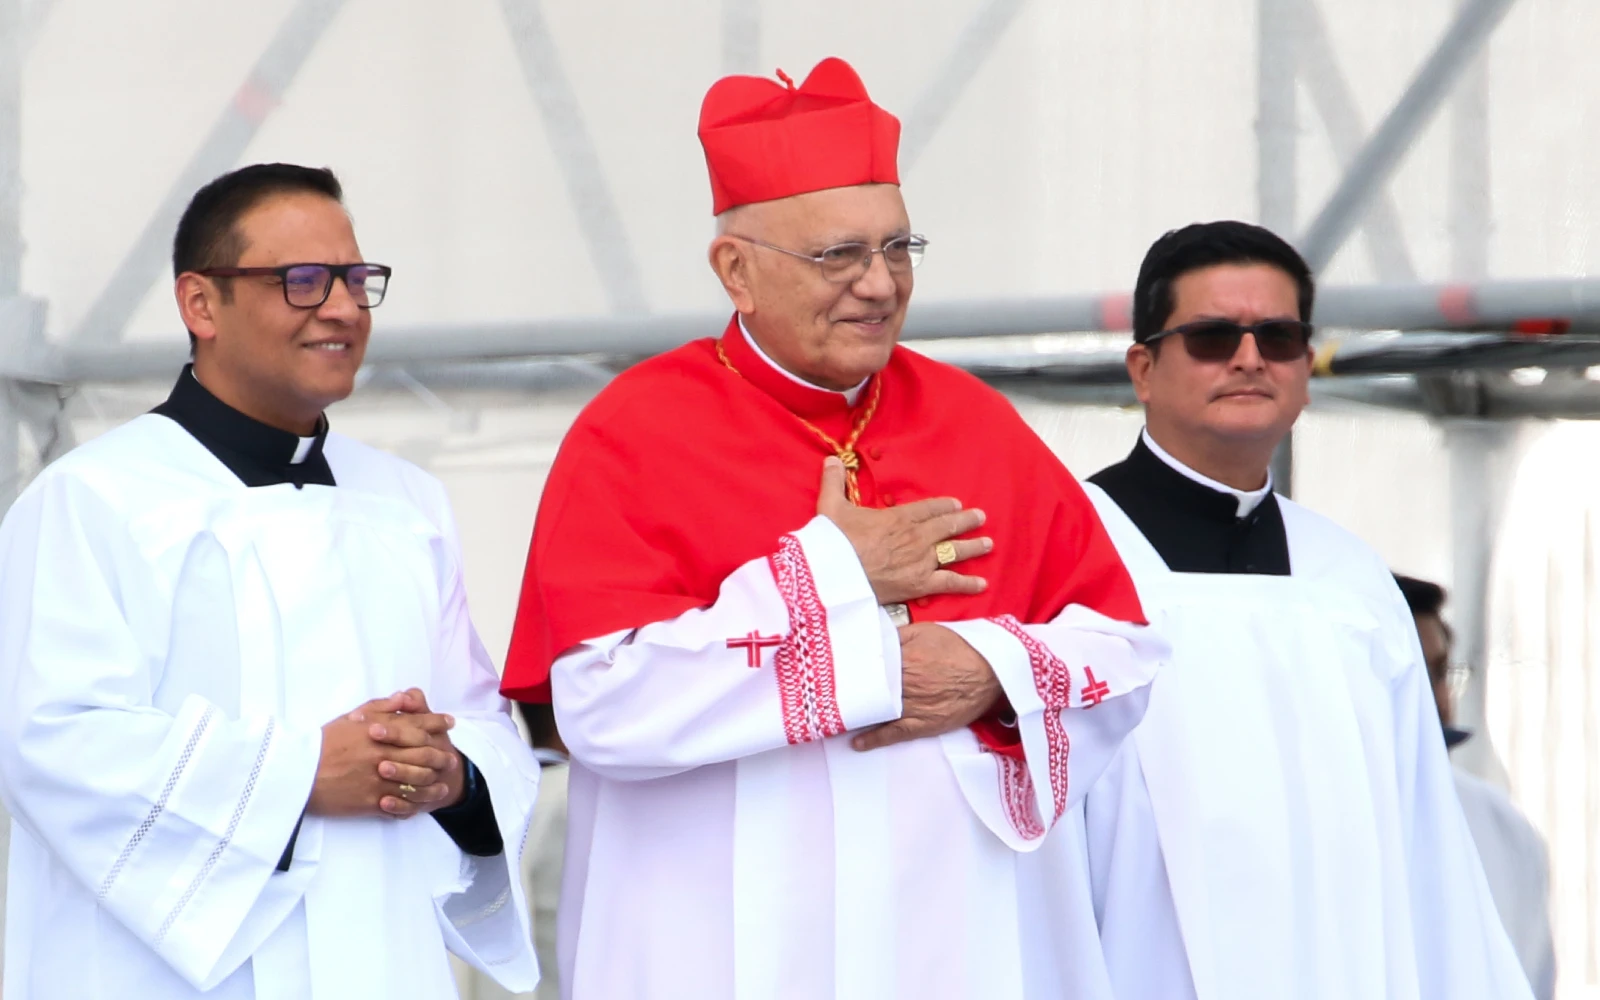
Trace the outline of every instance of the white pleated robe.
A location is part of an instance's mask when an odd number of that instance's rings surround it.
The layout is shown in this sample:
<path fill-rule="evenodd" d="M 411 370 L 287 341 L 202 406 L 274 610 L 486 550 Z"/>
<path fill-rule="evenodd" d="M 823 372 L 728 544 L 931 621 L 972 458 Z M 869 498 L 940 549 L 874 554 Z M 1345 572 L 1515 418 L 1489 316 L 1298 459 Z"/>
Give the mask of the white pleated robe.
<path fill-rule="evenodd" d="M 1367 546 L 1329 521 L 1280 498 L 1293 571 L 1291 576 L 1172 573 L 1133 523 L 1102 490 L 1087 489 L 1136 583 L 1147 614 L 1172 642 L 1173 654 L 1153 688 L 1147 716 L 1085 801 L 1051 836 L 1072 848 L 1044 859 L 1071 863 L 1046 873 L 1075 925 L 1077 962 L 1064 996 L 1092 1000 L 1527 1000 L 1529 987 L 1498 918 L 1459 803 L 1412 619 L 1385 566 Z"/>
<path fill-rule="evenodd" d="M 516 989 L 532 989 L 537 977 L 517 859 L 539 771 L 496 692 L 496 675 L 468 619 L 457 538 L 441 485 L 409 464 L 333 434 L 324 449 L 339 486 L 247 488 L 193 437 L 167 418 L 147 414 L 82 446 L 44 471 L 10 510 L 0 534 L 0 790 L 12 818 L 4 993 L 8 1000 L 107 1000 L 126 997 L 347 1000 L 454 997 L 446 949 Z M 275 870 L 308 798 L 317 768 L 323 724 L 364 702 L 414 685 L 459 722 L 450 737 L 488 782 L 507 854 L 476 859 L 461 852 L 432 818 L 303 818 L 288 872 Z"/>
<path fill-rule="evenodd" d="M 560 729 L 572 755 L 568 838 L 558 945 L 562 994 L 570 1000 L 695 998 L 699 1000 L 1014 1000 L 1059 996 L 1062 934 L 1049 900 L 1025 863 L 1060 814 L 1087 790 L 1143 713 L 1148 685 L 1166 648 L 1155 631 L 1071 605 L 1049 625 L 983 620 L 947 623 L 989 660 L 1015 710 L 1027 759 L 1019 763 L 983 750 L 969 729 L 862 753 L 850 748 L 848 733 L 901 715 L 899 635 L 876 599 L 849 541 L 827 518 L 818 518 L 783 540 L 777 558 L 753 560 L 728 577 L 712 607 L 584 644 L 555 661 L 550 682 Z M 792 634 L 807 653 L 800 667 L 776 648 L 740 646 L 737 638 Z M 817 738 L 821 718 L 836 712 L 844 735 Z M 1054 687 L 1065 707 L 1045 707 Z"/>

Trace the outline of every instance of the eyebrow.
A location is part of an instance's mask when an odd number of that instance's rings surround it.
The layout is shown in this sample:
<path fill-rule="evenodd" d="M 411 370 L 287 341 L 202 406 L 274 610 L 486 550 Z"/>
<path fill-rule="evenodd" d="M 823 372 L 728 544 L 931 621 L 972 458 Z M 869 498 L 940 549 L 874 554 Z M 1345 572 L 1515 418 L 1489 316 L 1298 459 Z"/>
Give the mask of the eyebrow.
<path fill-rule="evenodd" d="M 859 233 L 844 235 L 836 233 L 826 237 L 819 237 L 814 244 L 814 252 L 819 252 L 833 246 L 853 243 L 864 244 L 875 248 L 897 239 L 908 237 L 912 234 L 909 224 L 894 229 L 880 241 L 875 243 L 871 238 L 864 236 Z"/>
<path fill-rule="evenodd" d="M 1211 321 L 1238 322 L 1234 317 L 1220 314 L 1206 313 L 1197 316 L 1190 322 Z M 1278 314 L 1265 317 L 1262 321 L 1270 321 L 1284 319 L 1299 321 L 1299 316 L 1297 312 L 1293 314 Z"/>

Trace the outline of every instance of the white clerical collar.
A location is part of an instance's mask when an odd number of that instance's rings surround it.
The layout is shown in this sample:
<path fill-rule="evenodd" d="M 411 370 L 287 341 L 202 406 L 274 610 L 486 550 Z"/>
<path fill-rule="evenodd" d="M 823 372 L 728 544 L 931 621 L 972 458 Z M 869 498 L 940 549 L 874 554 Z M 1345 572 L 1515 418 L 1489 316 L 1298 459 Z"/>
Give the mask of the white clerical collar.
<path fill-rule="evenodd" d="M 1141 438 L 1146 447 L 1164 463 L 1187 478 L 1217 492 L 1233 495 L 1239 501 L 1236 517 L 1242 518 L 1251 513 L 1272 491 L 1273 484 L 1269 468 L 1266 484 L 1262 488 L 1252 491 L 1242 491 L 1207 477 L 1196 471 L 1172 456 L 1157 444 L 1145 428 L 1141 433 Z"/>
<path fill-rule="evenodd" d="M 829 392 L 835 391 L 824 389 L 804 380 L 783 368 L 770 358 L 762 349 L 751 334 L 740 314 L 738 321 L 739 327 L 745 340 L 759 358 L 788 380 L 811 389 Z M 837 393 L 844 397 L 847 403 L 853 407 L 856 403 L 869 378 L 849 390 Z"/>
<path fill-rule="evenodd" d="M 296 450 L 290 460 L 290 464 L 301 464 L 306 460 L 317 440 L 316 436 L 298 438 Z"/>

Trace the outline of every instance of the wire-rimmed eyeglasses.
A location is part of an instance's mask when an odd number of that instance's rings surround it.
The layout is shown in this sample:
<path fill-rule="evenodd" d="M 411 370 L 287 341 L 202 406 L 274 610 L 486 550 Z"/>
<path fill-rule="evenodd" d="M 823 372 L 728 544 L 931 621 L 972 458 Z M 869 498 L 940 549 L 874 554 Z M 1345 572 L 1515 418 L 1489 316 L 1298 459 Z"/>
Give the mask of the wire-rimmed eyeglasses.
<path fill-rule="evenodd" d="M 199 275 L 218 278 L 255 277 L 275 276 L 279 279 L 286 302 L 293 307 L 305 309 L 318 309 L 328 300 L 335 277 L 343 280 L 349 293 L 360 309 L 371 309 L 381 304 L 393 268 L 380 264 L 357 262 L 346 264 L 298 263 L 272 267 L 216 267 L 195 271 Z"/>
<path fill-rule="evenodd" d="M 914 234 L 890 239 L 877 249 L 861 242 L 842 243 L 830 246 L 813 255 L 778 246 L 756 239 L 735 234 L 727 234 L 734 238 L 768 249 L 811 261 L 817 265 L 826 280 L 841 283 L 856 281 L 870 269 L 873 254 L 882 254 L 889 271 L 906 272 L 920 264 L 929 241 L 923 236 Z"/>

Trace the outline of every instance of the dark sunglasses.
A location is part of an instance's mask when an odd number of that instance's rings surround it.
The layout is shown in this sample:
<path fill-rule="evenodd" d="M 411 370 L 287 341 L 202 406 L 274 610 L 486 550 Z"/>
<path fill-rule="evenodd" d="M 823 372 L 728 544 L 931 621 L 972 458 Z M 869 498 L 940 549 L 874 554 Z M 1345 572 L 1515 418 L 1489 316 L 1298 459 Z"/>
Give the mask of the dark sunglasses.
<path fill-rule="evenodd" d="M 1227 320 L 1218 319 L 1197 321 L 1155 333 L 1143 342 L 1149 344 L 1174 335 L 1180 335 L 1187 353 L 1195 360 L 1203 362 L 1228 362 L 1236 355 L 1245 334 L 1253 335 L 1258 352 L 1264 360 L 1274 362 L 1292 362 L 1306 358 L 1314 329 L 1311 324 L 1294 320 L 1274 319 L 1246 325 Z"/>

